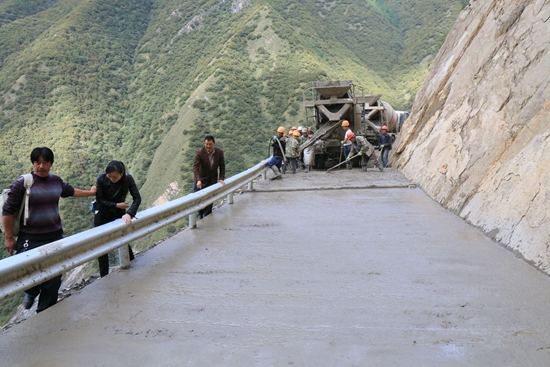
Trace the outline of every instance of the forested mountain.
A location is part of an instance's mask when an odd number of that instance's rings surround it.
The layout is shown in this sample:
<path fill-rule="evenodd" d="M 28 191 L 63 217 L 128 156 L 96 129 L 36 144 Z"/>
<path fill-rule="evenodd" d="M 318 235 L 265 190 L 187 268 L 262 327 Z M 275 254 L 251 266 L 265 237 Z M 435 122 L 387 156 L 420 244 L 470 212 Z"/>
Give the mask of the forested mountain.
<path fill-rule="evenodd" d="M 0 185 L 6 188 L 19 174 L 30 171 L 29 153 L 36 145 L 53 148 L 56 158 L 52 171 L 78 187 L 88 188 L 111 159 L 123 160 L 136 179 L 144 197 L 143 209 L 150 205 L 173 183 L 173 195 L 182 196 L 191 190 L 193 153 L 208 132 L 216 136 L 217 144 L 225 150 L 229 176 L 251 166 L 267 156 L 267 141 L 277 127 L 303 124 L 302 92 L 315 80 L 348 79 L 363 87 L 366 94 L 379 93 L 397 109 L 408 109 L 432 59 L 466 1 L 460 0 L 181 0 L 0 0 Z M 61 204 L 65 231 L 69 234 L 91 227 L 92 219 L 86 199 L 67 199 Z"/>

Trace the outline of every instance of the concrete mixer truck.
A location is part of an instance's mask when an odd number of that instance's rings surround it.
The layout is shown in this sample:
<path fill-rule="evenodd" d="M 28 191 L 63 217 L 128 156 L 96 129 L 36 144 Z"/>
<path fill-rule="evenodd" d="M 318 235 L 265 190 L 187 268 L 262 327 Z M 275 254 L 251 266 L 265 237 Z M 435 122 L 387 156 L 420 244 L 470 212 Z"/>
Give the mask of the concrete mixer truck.
<path fill-rule="evenodd" d="M 365 95 L 362 89 L 349 80 L 339 80 L 335 81 L 321 81 L 313 82 L 311 87 L 303 92 L 303 105 L 305 109 L 306 126 L 314 126 L 316 131 L 311 139 L 301 145 L 300 151 L 312 145 L 314 146 L 315 168 L 324 168 L 327 161 L 332 160 L 337 162 L 346 158 L 342 156 L 341 142 L 344 138 L 344 132 L 341 126 L 343 120 L 349 121 L 351 130 L 357 134 L 365 137 L 373 146 L 378 146 L 378 138 L 380 134 L 380 128 L 385 124 L 388 128 L 388 132 L 394 141 L 397 133 L 398 124 L 400 117 L 389 104 L 381 100 L 381 95 Z"/>

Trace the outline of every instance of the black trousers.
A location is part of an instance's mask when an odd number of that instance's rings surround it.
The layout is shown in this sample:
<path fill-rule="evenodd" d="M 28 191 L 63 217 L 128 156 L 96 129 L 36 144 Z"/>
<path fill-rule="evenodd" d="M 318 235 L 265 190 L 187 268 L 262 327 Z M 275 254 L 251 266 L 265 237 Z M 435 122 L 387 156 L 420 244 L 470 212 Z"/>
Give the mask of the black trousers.
<path fill-rule="evenodd" d="M 106 254 L 101 256 L 98 258 L 100 277 L 102 277 L 108 275 L 109 271 L 109 259 L 108 254 Z M 132 249 L 130 245 L 128 245 L 129 255 L 130 260 L 134 260 L 134 255 Z"/>
<path fill-rule="evenodd" d="M 197 219 L 201 219 L 205 217 L 206 216 L 211 214 L 213 209 L 213 204 L 210 204 L 204 208 L 200 210 L 199 210 Z M 211 180 L 209 180 L 209 179 L 202 183 L 202 189 L 204 189 L 214 184 Z M 198 188 L 196 182 L 194 184 L 194 192 L 195 192 L 202 190 Z"/>
<path fill-rule="evenodd" d="M 24 292 L 34 298 L 39 297 L 36 312 L 38 313 L 56 304 L 58 298 L 58 294 L 61 284 L 61 275 L 54 278 L 33 287 Z M 48 240 L 30 240 L 24 233 L 20 233 L 16 244 L 17 254 L 22 253 L 28 250 L 42 246 L 48 243 L 62 239 L 62 235 Z"/>
<path fill-rule="evenodd" d="M 112 210 L 108 209 L 104 209 L 100 208 L 94 217 L 94 227 L 96 227 L 113 221 L 120 218 L 125 214 L 125 210 L 121 209 Z M 109 260 L 108 253 L 99 257 L 98 260 L 100 276 L 101 277 L 108 275 L 109 271 Z M 134 260 L 134 255 L 131 247 L 128 245 L 129 250 L 129 254 L 130 260 Z"/>

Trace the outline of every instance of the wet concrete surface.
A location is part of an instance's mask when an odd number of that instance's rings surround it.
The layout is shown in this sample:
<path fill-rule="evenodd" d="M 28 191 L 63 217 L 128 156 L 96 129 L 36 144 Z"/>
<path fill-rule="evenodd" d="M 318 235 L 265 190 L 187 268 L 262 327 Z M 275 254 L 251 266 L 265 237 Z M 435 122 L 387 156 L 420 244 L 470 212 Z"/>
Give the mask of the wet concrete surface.
<path fill-rule="evenodd" d="M 195 230 L 185 230 L 135 259 L 129 271 L 116 271 L 56 305 L 0 334 L 1 366 L 423 366 L 549 366 L 550 354 L 550 279 L 431 200 L 419 188 L 405 188 L 409 184 L 396 170 L 360 172 L 360 170 L 287 174 L 282 181 L 259 181 L 255 191 L 235 196 L 235 205 L 224 205 L 202 221 Z"/>

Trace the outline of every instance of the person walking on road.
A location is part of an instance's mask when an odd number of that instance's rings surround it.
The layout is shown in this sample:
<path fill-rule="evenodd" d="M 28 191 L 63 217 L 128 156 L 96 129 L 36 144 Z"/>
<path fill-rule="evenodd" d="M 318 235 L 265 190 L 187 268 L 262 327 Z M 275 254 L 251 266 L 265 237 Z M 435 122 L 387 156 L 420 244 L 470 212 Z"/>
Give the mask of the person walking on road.
<path fill-rule="evenodd" d="M 204 140 L 204 147 L 196 151 L 193 167 L 194 179 L 194 192 L 199 191 L 218 182 L 225 186 L 225 162 L 223 150 L 219 148 L 215 147 L 215 138 L 211 135 L 207 135 Z M 199 210 L 198 219 L 201 219 L 212 213 L 213 204 L 210 204 L 203 209 Z"/>
<path fill-rule="evenodd" d="M 286 129 L 282 126 L 277 129 L 277 136 L 273 136 L 270 141 L 270 145 L 272 146 L 273 150 L 273 154 L 270 159 L 268 163 L 268 167 L 273 171 L 274 175 L 273 179 L 282 179 L 282 173 L 281 175 L 283 161 L 286 160 L 284 153 L 285 153 L 286 141 L 284 137 L 285 130 Z"/>
<path fill-rule="evenodd" d="M 380 148 L 381 154 L 381 158 L 384 169 L 388 166 L 389 156 L 389 152 L 392 148 L 392 140 L 391 136 L 387 134 L 388 127 L 385 125 L 381 127 L 381 134 L 378 141 Z"/>
<path fill-rule="evenodd" d="M 32 150 L 30 157 L 33 166 L 32 179 L 28 201 L 28 216 L 25 221 L 23 214 L 20 220 L 20 229 L 16 240 L 13 231 L 15 215 L 24 203 L 26 189 L 23 175 L 10 185 L 11 190 L 3 207 L 2 216 L 4 226 L 5 246 L 7 251 L 12 255 L 15 250 L 18 254 L 64 238 L 61 220 L 59 213 L 59 199 L 70 197 L 87 197 L 96 195 L 97 186 L 92 186 L 90 190 L 77 189 L 62 180 L 59 176 L 49 173 L 54 162 L 54 155 L 51 149 L 44 147 L 38 147 Z M 41 312 L 57 303 L 58 293 L 61 283 L 61 274 L 54 278 L 37 285 L 25 291 L 23 305 L 25 309 L 30 309 L 34 302 L 35 298 L 39 296 L 36 312 Z"/>
<path fill-rule="evenodd" d="M 105 173 L 100 174 L 97 179 L 96 208 L 94 218 L 94 226 L 96 227 L 113 221 L 121 217 L 127 225 L 130 225 L 133 217 L 134 219 L 141 202 L 141 197 L 136 184 L 132 176 L 126 172 L 124 164 L 119 161 L 112 161 L 108 163 Z M 100 276 L 103 277 L 109 274 L 109 261 L 108 254 L 98 257 Z M 133 200 L 131 205 L 124 201 L 129 192 Z M 130 260 L 134 260 L 134 255 L 130 246 L 128 245 Z"/>
<path fill-rule="evenodd" d="M 373 163 L 382 173 L 384 170 L 376 154 L 376 151 L 374 147 L 366 138 L 361 136 L 357 136 L 352 133 L 349 138 L 351 143 L 351 148 L 349 153 L 345 160 L 349 162 L 352 157 L 357 154 L 361 156 L 361 163 L 362 169 L 365 173 L 367 170 L 367 163 L 372 156 Z"/>
<path fill-rule="evenodd" d="M 344 140 L 342 141 L 343 147 L 343 156 L 348 158 L 351 147 L 350 137 L 353 133 L 349 126 L 350 126 L 349 121 L 345 120 L 343 120 L 341 125 L 344 131 Z M 351 161 L 347 161 L 349 162 L 346 162 L 346 168 L 348 169 L 352 169 L 352 165 Z"/>

